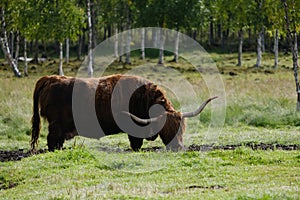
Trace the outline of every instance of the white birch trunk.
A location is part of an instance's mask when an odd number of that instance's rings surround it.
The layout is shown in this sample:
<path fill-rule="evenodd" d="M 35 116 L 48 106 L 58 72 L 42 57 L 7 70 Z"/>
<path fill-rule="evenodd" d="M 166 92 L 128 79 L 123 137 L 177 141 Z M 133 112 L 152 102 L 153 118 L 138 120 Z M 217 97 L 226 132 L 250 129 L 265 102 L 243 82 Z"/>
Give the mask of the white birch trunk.
<path fill-rule="evenodd" d="M 91 10 L 90 0 L 87 0 L 87 9 L 88 25 L 88 31 L 89 35 L 88 44 L 88 73 L 89 77 L 93 77 L 93 65 L 92 67 L 93 61 L 93 55 L 92 42 L 93 36 L 92 27 Z"/>
<path fill-rule="evenodd" d="M 174 57 L 173 61 L 177 63 L 178 61 L 178 59 L 179 55 L 178 57 L 179 45 L 179 41 L 180 37 L 179 39 L 180 34 L 177 30 L 175 41 L 174 50 Z"/>
<path fill-rule="evenodd" d="M 63 44 L 61 41 L 59 44 L 60 55 L 59 58 L 59 74 L 60 76 L 64 76 L 63 69 Z"/>
<path fill-rule="evenodd" d="M 257 58 L 256 67 L 260 67 L 261 66 L 262 52 L 262 42 L 261 44 L 262 40 L 262 32 L 259 32 L 257 40 Z"/>
<path fill-rule="evenodd" d="M 2 23 L 1 30 L 2 34 L 1 32 L 2 37 L 0 38 L 1 46 L 5 56 L 11 67 L 16 77 L 21 77 L 21 73 L 20 73 L 17 65 L 16 64 L 10 51 L 8 42 L 7 37 L 7 33 L 5 27 L 6 29 L 5 25 L 4 9 L 2 6 L 1 13 L 1 25 Z"/>
<path fill-rule="evenodd" d="M 145 58 L 145 28 L 142 28 L 141 31 L 141 52 L 140 59 L 144 60 Z"/>
<path fill-rule="evenodd" d="M 119 47 L 118 40 L 118 29 L 116 25 L 115 29 L 114 44 L 114 57 L 117 58 L 118 56 L 118 45 Z"/>
<path fill-rule="evenodd" d="M 69 45 L 69 41 L 70 43 L 69 38 L 67 38 L 66 41 L 66 54 L 65 61 L 67 65 L 69 62 L 69 47 L 70 49 Z"/>
<path fill-rule="evenodd" d="M 274 68 L 276 69 L 278 66 L 278 29 L 275 30 L 274 41 Z"/>
<path fill-rule="evenodd" d="M 238 62 L 237 66 L 242 66 L 242 55 L 243 41 L 243 33 L 242 28 L 241 31 L 240 29 L 238 33 L 239 37 L 239 41 L 238 56 Z"/>
<path fill-rule="evenodd" d="M 130 57 L 131 46 L 130 48 L 131 41 L 131 31 L 129 28 L 127 31 L 126 46 L 126 56 L 125 63 L 127 64 L 131 64 Z"/>
<path fill-rule="evenodd" d="M 162 46 L 159 50 L 159 57 L 158 64 L 162 64 L 160 65 L 164 64 L 164 53 L 163 52 L 164 50 Z"/>
<path fill-rule="evenodd" d="M 24 40 L 24 66 L 23 71 L 24 69 L 24 75 L 27 76 L 28 76 L 28 69 L 27 54 L 27 42 L 25 37 Z"/>
<path fill-rule="evenodd" d="M 161 30 L 159 35 L 160 35 L 159 39 L 160 37 L 159 42 L 159 57 L 158 64 L 164 64 L 164 48 L 165 36 L 163 30 L 162 32 Z"/>
<path fill-rule="evenodd" d="M 126 34 L 121 34 L 121 41 L 120 50 L 119 61 L 120 63 L 123 62 L 124 49 L 125 45 L 125 41 L 124 36 Z"/>
<path fill-rule="evenodd" d="M 14 33 L 12 30 L 10 33 L 11 38 L 10 36 L 10 50 L 12 57 L 14 54 Z"/>

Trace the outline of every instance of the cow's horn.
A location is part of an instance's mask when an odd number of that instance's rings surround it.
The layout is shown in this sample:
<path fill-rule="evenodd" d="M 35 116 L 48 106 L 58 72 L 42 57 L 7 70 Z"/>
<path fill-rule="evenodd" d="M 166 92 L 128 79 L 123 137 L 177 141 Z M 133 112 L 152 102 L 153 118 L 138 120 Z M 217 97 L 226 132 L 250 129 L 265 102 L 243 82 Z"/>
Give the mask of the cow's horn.
<path fill-rule="evenodd" d="M 122 111 L 122 113 L 123 113 L 130 116 L 134 121 L 141 124 L 146 125 L 153 122 L 156 122 L 161 119 L 162 116 L 163 118 L 163 115 L 160 115 L 160 116 L 148 119 L 142 119 L 138 117 L 133 114 L 130 113 L 126 111 Z"/>
<path fill-rule="evenodd" d="M 203 103 L 202 104 L 197 110 L 190 112 L 182 113 L 182 118 L 194 117 L 195 116 L 199 115 L 208 103 L 214 99 L 219 98 L 216 96 L 208 99 Z"/>

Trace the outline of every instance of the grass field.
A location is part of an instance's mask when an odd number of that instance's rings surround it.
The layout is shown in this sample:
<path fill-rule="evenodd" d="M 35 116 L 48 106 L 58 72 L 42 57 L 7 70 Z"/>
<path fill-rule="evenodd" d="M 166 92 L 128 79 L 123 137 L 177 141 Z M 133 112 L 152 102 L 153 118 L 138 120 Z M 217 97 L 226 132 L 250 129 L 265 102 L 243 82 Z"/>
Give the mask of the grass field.
<path fill-rule="evenodd" d="M 67 150 L 44 153 L 36 155 L 17 161 L 4 162 L 0 163 L 0 199 L 300 199 L 300 150 L 284 151 L 279 149 L 273 150 L 253 150 L 245 146 L 241 146 L 234 150 L 191 151 L 176 153 L 158 150 L 135 152 L 129 151 L 129 142 L 125 133 L 102 138 L 97 140 L 79 137 L 65 143 Z M 300 144 L 300 114 L 295 111 L 296 105 L 296 94 L 290 56 L 280 55 L 279 69 L 273 69 L 272 55 L 267 53 L 263 55 L 263 66 L 259 68 L 252 67 L 255 62 L 255 53 L 244 53 L 244 67 L 236 67 L 236 55 L 211 53 L 218 67 L 224 84 L 226 95 L 226 116 L 224 125 L 220 127 L 210 127 L 211 108 L 209 107 L 198 117 L 189 119 L 187 123 L 187 129 L 184 139 L 187 147 L 193 144 L 220 145 L 255 143 L 282 144 Z M 0 150 L 29 149 L 30 131 L 30 120 L 32 113 L 32 94 L 35 82 L 40 76 L 56 72 L 57 65 L 45 63 L 41 66 L 31 66 L 30 77 L 18 79 L 12 76 L 12 72 L 0 66 Z M 165 64 L 179 70 L 191 82 L 196 83 L 201 78 L 184 64 L 167 63 Z M 44 121 L 40 139 L 39 148 L 46 148 L 47 125 Z M 145 142 L 144 148 L 164 147 L 162 143 L 158 138 L 155 142 Z M 75 75 L 73 67 L 81 63 L 73 62 L 64 68 L 67 75 Z M 109 73 L 120 73 L 124 71 L 123 67 L 114 66 Z M 133 58 L 133 65 L 142 64 L 137 58 Z"/>

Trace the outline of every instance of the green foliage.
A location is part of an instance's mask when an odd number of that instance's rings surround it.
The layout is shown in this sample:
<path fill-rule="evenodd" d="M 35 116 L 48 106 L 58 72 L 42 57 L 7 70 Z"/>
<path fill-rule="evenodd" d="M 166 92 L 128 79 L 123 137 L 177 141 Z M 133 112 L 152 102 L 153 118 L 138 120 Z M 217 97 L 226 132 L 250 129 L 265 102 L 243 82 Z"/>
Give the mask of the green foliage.
<path fill-rule="evenodd" d="M 53 1 L 25 0 L 14 0 L 10 2 L 8 9 L 7 18 L 14 26 L 14 30 L 18 30 L 24 36 L 29 40 L 47 40 L 45 41 L 54 40 L 63 41 L 64 39 L 69 38 L 74 41 L 80 33 L 81 35 L 81 30 L 84 26 L 84 10 L 78 7 L 75 0 L 57 0 Z"/>

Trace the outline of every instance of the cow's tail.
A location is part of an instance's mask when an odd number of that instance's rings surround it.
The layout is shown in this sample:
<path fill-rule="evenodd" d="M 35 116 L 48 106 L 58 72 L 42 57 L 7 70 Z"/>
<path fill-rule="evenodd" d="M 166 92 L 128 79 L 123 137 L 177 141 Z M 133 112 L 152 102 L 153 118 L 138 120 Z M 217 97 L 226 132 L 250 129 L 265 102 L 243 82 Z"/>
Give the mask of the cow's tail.
<path fill-rule="evenodd" d="M 36 84 L 33 96 L 33 115 L 31 121 L 32 125 L 31 136 L 31 147 L 34 152 L 34 150 L 38 143 L 38 139 L 40 134 L 40 120 L 39 105 L 39 101 L 40 93 L 44 86 L 46 80 L 44 79 L 46 78 L 41 78 Z"/>

